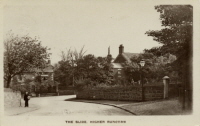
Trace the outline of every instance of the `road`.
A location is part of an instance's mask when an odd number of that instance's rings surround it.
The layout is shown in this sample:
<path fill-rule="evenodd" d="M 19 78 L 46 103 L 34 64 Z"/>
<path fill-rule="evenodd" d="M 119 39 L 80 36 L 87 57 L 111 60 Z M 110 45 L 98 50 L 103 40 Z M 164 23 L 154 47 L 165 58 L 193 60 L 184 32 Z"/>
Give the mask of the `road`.
<path fill-rule="evenodd" d="M 97 104 L 92 103 L 88 103 L 69 101 L 65 101 L 68 99 L 75 98 L 75 95 L 70 95 L 72 96 L 56 96 L 48 97 L 32 98 L 30 101 L 30 106 L 33 105 L 39 106 L 38 107 L 38 109 L 30 112 L 22 113 L 24 114 L 19 114 L 19 116 L 55 116 L 64 115 L 68 116 L 75 115 L 81 116 L 81 115 L 85 116 L 85 115 L 89 116 L 94 115 L 98 115 L 102 116 L 107 115 L 133 115 L 121 109 L 110 106 Z"/>

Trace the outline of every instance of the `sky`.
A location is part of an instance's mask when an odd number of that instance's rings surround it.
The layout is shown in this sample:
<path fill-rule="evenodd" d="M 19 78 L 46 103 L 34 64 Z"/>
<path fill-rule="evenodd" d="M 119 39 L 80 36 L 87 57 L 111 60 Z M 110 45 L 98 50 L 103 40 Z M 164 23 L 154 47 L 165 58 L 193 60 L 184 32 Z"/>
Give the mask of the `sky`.
<path fill-rule="evenodd" d="M 151 1 L 147 2 L 136 2 L 133 0 L 123 0 L 125 1 L 117 0 L 71 0 L 41 1 L 37 0 L 33 1 L 29 0 L 8 0 L 5 4 L 3 10 L 3 27 L 4 37 L 11 29 L 13 33 L 19 35 L 28 35 L 32 37 L 37 36 L 42 43 L 42 45 L 51 48 L 51 62 L 53 64 L 59 61 L 61 52 L 70 48 L 79 50 L 85 45 L 86 54 L 93 54 L 96 56 L 107 56 L 109 45 L 113 59 L 118 55 L 118 49 L 120 44 L 124 44 L 124 52 L 141 53 L 145 48 L 148 49 L 159 45 L 158 42 L 153 41 L 152 37 L 149 37 L 144 33 L 149 30 L 157 30 L 161 29 L 161 23 L 159 19 L 159 13 L 154 8 L 155 5 Z"/>

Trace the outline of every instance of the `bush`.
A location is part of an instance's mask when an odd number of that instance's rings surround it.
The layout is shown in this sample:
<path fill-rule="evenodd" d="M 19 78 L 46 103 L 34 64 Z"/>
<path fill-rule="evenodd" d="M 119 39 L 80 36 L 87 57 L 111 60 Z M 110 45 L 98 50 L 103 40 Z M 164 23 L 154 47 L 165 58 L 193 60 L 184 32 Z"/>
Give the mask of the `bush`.
<path fill-rule="evenodd" d="M 76 80 L 75 82 L 75 86 L 77 90 L 81 90 L 86 87 L 87 87 L 91 84 L 91 80 L 89 79 L 79 79 L 81 80 Z"/>

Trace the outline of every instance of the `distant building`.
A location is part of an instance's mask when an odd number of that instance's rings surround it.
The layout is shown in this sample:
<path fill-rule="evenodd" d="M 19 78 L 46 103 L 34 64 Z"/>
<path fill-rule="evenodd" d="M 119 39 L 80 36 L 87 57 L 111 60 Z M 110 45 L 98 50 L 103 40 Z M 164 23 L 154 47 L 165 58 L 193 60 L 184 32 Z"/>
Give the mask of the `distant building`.
<path fill-rule="evenodd" d="M 46 80 L 50 80 L 49 79 L 53 81 L 54 77 L 54 68 L 51 64 L 50 60 L 48 60 L 47 67 L 46 67 L 43 69 L 36 69 L 36 72 L 40 74 L 38 75 L 41 75 L 41 79 L 42 81 Z"/>
<path fill-rule="evenodd" d="M 24 83 L 25 80 L 32 80 L 32 81 L 36 78 L 34 77 L 41 76 L 41 80 L 42 82 L 46 80 L 52 80 L 53 82 L 54 76 L 54 68 L 51 64 L 50 60 L 48 60 L 46 67 L 43 69 L 38 69 L 36 68 L 30 71 L 26 71 L 24 72 L 20 75 L 15 76 L 15 80 L 16 78 L 19 83 Z"/>
<path fill-rule="evenodd" d="M 125 75 L 123 69 L 123 63 L 133 63 L 131 64 L 137 68 L 139 68 L 138 64 L 136 63 L 131 62 L 131 58 L 134 56 L 138 56 L 140 54 L 138 53 L 132 53 L 124 52 L 124 46 L 121 44 L 119 47 L 119 52 L 118 56 L 113 60 L 115 61 L 110 60 L 110 64 L 111 63 L 113 67 L 114 77 L 115 80 L 122 79 L 126 76 Z M 112 58 L 112 55 L 110 53 L 110 48 L 109 46 L 108 53 L 107 57 Z"/>

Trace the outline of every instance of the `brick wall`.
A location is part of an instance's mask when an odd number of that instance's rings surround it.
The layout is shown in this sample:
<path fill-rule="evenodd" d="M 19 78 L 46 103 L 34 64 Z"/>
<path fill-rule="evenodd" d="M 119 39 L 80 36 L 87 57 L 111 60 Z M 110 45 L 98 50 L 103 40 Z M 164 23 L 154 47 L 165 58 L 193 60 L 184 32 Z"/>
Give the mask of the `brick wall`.
<path fill-rule="evenodd" d="M 14 92 L 10 89 L 4 89 L 4 107 L 6 108 L 15 107 L 19 107 L 20 106 L 20 102 L 21 94 L 20 92 Z"/>

